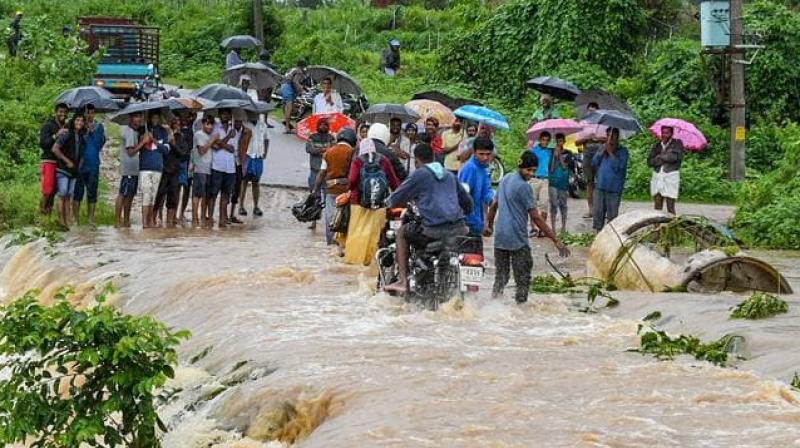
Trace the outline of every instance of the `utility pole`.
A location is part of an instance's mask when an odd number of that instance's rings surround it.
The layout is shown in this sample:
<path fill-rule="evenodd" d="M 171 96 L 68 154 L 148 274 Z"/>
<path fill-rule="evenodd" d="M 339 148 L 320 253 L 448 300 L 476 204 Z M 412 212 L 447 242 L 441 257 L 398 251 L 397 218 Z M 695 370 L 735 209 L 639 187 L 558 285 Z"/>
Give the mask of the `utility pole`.
<path fill-rule="evenodd" d="M 745 63 L 743 41 L 743 0 L 730 0 L 730 69 L 730 164 L 729 175 L 731 181 L 743 181 L 745 177 L 745 157 L 746 145 L 745 114 L 746 110 L 745 103 Z"/>
<path fill-rule="evenodd" d="M 263 19 L 263 7 L 262 0 L 253 0 L 254 33 L 255 37 L 261 42 L 261 44 L 258 51 L 263 50 L 264 46 Z"/>

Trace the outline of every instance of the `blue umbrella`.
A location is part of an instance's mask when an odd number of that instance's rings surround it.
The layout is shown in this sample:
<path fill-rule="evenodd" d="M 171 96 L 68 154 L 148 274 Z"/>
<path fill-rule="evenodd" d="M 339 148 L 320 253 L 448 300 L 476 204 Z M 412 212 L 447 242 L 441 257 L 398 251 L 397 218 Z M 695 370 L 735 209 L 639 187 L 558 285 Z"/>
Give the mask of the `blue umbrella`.
<path fill-rule="evenodd" d="M 482 106 L 472 105 L 466 105 L 459 108 L 453 112 L 455 116 L 499 129 L 509 130 L 510 128 L 506 118 L 501 114 L 491 109 Z"/>

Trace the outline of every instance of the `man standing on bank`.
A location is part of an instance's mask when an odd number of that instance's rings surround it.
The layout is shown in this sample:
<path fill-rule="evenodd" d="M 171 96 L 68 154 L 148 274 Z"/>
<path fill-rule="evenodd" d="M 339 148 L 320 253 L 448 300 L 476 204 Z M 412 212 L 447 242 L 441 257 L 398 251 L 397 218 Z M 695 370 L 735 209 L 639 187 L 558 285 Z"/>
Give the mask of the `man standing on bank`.
<path fill-rule="evenodd" d="M 675 204 L 678 197 L 680 182 L 680 169 L 682 162 L 684 148 L 681 140 L 673 138 L 674 128 L 667 126 L 662 126 L 661 140 L 652 146 L 648 159 L 648 164 L 653 170 L 651 181 L 651 195 L 654 199 L 654 206 L 656 210 L 663 210 L 664 201 L 666 198 L 667 212 L 676 215 Z"/>

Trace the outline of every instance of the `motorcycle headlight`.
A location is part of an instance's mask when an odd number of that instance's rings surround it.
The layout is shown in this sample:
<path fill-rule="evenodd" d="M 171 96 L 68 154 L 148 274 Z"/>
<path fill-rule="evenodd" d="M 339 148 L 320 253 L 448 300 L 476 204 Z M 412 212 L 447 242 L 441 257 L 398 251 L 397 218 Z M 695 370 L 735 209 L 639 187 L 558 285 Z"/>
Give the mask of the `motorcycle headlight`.
<path fill-rule="evenodd" d="M 387 230 L 386 233 L 386 238 L 389 240 L 394 241 L 396 236 L 394 230 Z"/>

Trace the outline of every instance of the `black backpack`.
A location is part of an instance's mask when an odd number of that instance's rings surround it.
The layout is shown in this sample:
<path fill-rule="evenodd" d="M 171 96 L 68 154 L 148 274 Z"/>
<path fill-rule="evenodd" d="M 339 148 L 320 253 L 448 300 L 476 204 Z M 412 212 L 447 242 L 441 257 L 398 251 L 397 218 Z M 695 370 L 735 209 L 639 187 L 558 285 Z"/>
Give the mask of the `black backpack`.
<path fill-rule="evenodd" d="M 369 155 L 365 155 L 360 157 L 363 163 L 359 172 L 359 202 L 362 207 L 370 209 L 377 209 L 385 206 L 385 200 L 389 195 L 389 183 L 386 174 L 383 170 L 381 163 L 383 156 L 377 153 L 374 153 L 371 161 Z"/>

